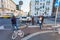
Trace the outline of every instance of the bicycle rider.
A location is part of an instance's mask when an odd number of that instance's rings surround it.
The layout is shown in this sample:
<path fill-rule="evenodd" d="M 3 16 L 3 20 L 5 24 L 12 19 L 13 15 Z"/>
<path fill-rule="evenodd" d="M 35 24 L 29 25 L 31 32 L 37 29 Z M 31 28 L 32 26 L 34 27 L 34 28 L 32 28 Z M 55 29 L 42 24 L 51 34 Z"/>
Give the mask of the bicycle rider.
<path fill-rule="evenodd" d="M 13 15 L 11 19 L 12 25 L 12 29 L 14 32 L 15 28 L 17 31 L 18 27 L 16 23 L 16 17 Z"/>

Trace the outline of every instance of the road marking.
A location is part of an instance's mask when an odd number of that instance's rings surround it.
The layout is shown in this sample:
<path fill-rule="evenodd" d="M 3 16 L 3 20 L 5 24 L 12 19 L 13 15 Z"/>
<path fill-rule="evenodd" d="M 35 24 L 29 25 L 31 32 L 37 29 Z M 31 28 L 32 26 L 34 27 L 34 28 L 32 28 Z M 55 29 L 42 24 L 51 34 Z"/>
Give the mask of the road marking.
<path fill-rule="evenodd" d="M 45 33 L 54 32 L 52 31 L 43 31 L 35 33 L 28 35 L 28 36 L 21 39 L 22 40 L 28 40 L 30 38 L 39 34 Z"/>
<path fill-rule="evenodd" d="M 12 30 L 10 29 L 0 29 L 1 30 Z"/>

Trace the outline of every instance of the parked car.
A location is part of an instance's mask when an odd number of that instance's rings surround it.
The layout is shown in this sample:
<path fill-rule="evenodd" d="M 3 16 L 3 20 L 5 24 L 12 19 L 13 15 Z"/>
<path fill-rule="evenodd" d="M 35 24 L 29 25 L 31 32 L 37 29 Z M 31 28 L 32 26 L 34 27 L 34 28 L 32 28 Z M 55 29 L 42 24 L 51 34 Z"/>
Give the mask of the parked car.
<path fill-rule="evenodd" d="M 31 17 L 27 17 L 27 21 L 31 21 L 33 19 Z"/>
<path fill-rule="evenodd" d="M 20 17 L 20 21 L 26 21 L 27 19 L 27 17 Z"/>
<path fill-rule="evenodd" d="M 22 22 L 23 21 L 31 21 L 32 20 L 31 17 L 20 17 L 20 21 Z"/>

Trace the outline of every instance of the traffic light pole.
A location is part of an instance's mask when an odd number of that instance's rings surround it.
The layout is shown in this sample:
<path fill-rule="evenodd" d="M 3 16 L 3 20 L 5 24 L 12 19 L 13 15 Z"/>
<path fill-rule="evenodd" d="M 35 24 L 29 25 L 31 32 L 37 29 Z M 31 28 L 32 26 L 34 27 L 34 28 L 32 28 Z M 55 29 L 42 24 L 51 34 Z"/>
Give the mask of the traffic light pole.
<path fill-rule="evenodd" d="M 57 22 L 58 10 L 59 7 L 58 6 L 56 10 L 55 21 L 55 26 L 57 26 Z"/>

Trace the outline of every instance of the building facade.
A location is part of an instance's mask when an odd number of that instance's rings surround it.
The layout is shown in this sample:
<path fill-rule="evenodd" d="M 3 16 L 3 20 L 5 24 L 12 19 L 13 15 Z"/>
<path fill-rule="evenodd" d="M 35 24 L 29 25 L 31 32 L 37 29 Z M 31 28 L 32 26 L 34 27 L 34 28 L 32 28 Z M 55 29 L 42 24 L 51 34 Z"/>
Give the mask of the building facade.
<path fill-rule="evenodd" d="M 14 0 L 0 0 L 0 16 L 3 15 L 5 15 L 9 13 L 15 13 L 16 11 L 16 4 L 12 1 Z"/>
<path fill-rule="evenodd" d="M 30 5 L 30 10 L 31 16 L 41 16 L 39 15 L 47 16 L 51 16 L 53 7 L 53 0 L 31 0 Z"/>

